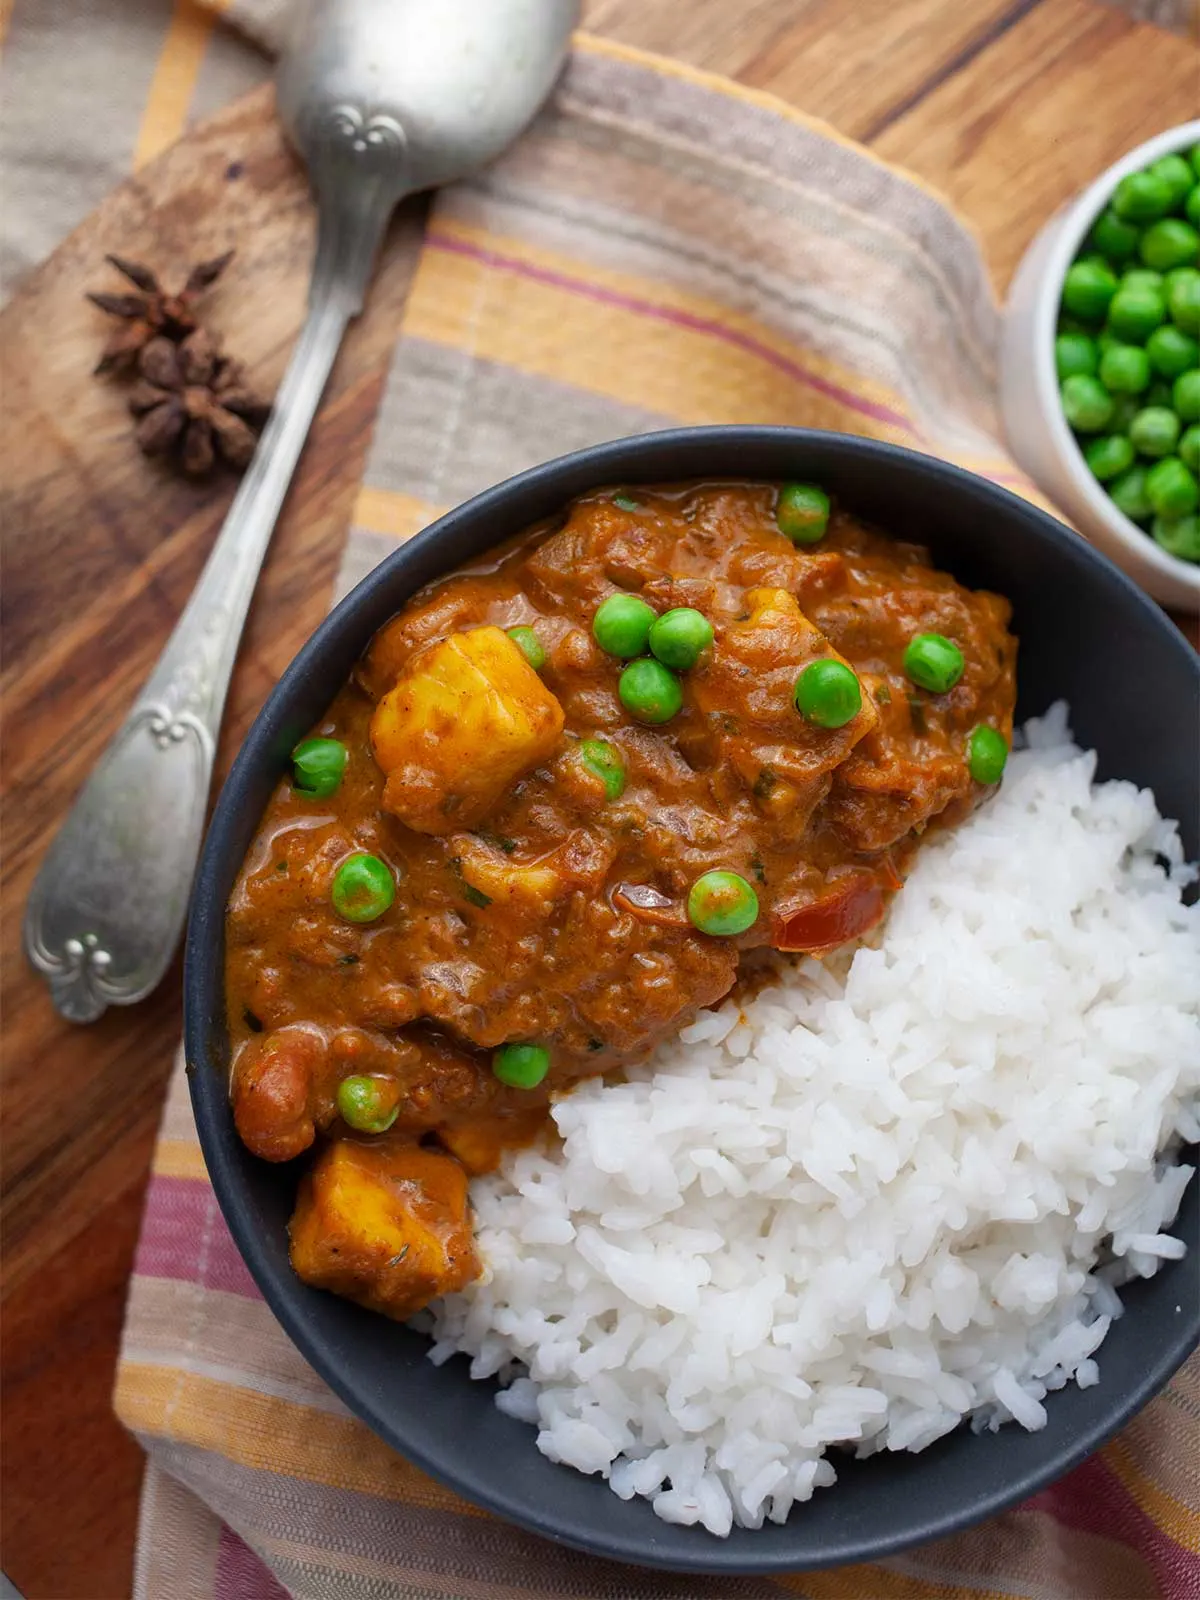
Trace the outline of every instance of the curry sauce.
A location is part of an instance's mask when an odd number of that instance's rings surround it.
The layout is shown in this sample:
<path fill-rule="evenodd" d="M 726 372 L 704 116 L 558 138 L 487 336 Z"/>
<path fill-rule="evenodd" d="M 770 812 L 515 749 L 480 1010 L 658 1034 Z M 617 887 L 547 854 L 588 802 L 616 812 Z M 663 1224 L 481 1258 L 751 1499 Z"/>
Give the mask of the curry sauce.
<path fill-rule="evenodd" d="M 932 569 L 925 553 L 835 512 L 818 543 L 796 547 L 777 526 L 778 485 L 720 484 L 590 495 L 480 563 L 421 591 L 382 630 L 314 733 L 341 742 L 349 756 L 335 793 L 316 799 L 285 778 L 274 793 L 229 903 L 227 977 L 236 1124 L 247 1146 L 268 1161 L 289 1160 L 319 1145 L 316 1173 L 305 1178 L 293 1231 L 293 1261 L 303 1277 L 399 1317 L 476 1274 L 464 1181 L 539 1131 L 552 1097 L 578 1079 L 635 1061 L 732 988 L 745 954 L 761 948 L 821 953 L 862 935 L 881 917 L 926 829 L 962 818 L 988 791 L 971 773 L 969 739 L 982 726 L 1011 741 L 1016 652 L 1007 602 Z M 692 607 L 710 622 L 714 641 L 680 677 L 682 709 L 657 726 L 633 717 L 618 693 L 622 666 L 593 636 L 595 612 L 616 591 L 639 596 L 657 613 Z M 688 914 L 690 889 L 710 871 L 732 872 L 752 888 L 758 914 L 745 930 L 727 938 L 700 931 Z M 838 661 L 854 671 L 862 704 L 840 727 L 821 726 L 796 709 L 797 676 L 814 661 Z M 348 860 L 365 853 L 386 865 L 395 894 L 372 921 L 351 921 L 335 906 L 335 876 Z M 921 688 L 904 669 L 910 641 L 930 633 L 954 642 L 962 673 L 944 694 Z M 337 1103 L 347 1077 L 372 1079 L 391 1125 L 367 1136 L 347 1127 Z M 521 1089 L 496 1076 L 495 1051 L 534 1042 L 550 1059 L 542 1081 Z M 583 757 L 587 740 L 607 746 L 619 784 Z M 525 627 L 537 638 L 537 670 L 506 630 Z"/>

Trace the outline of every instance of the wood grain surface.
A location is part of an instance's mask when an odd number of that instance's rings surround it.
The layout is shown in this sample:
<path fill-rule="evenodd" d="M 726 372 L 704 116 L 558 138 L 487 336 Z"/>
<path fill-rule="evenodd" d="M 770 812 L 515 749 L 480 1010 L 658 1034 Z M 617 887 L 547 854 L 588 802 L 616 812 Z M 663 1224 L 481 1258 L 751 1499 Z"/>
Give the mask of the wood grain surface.
<path fill-rule="evenodd" d="M 304 184 L 275 127 L 269 90 L 256 91 L 201 128 L 120 189 L 67 241 L 0 316 L 0 525 L 4 539 L 0 919 L 2 1212 L 2 1567 L 30 1600 L 114 1600 L 129 1593 L 141 1454 L 111 1416 L 110 1395 L 124 1295 L 161 1097 L 180 1026 L 179 964 L 152 998 L 82 1029 L 60 1022 L 20 952 L 20 915 L 34 873 L 56 826 L 155 659 L 195 580 L 233 491 L 230 479 L 186 485 L 145 462 L 131 447 L 122 393 L 87 376 L 105 331 L 81 291 L 107 285 L 103 252 L 114 250 L 176 269 L 236 242 L 238 258 L 207 304 L 208 317 L 268 392 L 276 383 L 301 319 L 313 224 Z M 593 30 L 678 57 L 778 93 L 938 185 L 976 225 L 999 288 L 1044 218 L 1129 146 L 1195 113 L 1200 55 L 1187 43 L 1084 0 L 677 0 L 591 0 L 586 19 Z M 406 291 L 423 213 L 418 203 L 397 218 L 366 314 L 349 334 L 272 547 L 235 674 L 218 760 L 218 779 L 266 692 L 324 612 Z"/>

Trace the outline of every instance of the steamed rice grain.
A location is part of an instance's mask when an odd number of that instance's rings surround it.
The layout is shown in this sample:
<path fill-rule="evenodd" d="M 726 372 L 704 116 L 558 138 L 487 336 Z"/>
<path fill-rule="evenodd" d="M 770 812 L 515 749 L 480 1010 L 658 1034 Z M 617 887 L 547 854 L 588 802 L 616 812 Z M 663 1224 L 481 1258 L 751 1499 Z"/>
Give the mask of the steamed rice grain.
<path fill-rule="evenodd" d="M 1169 1230 L 1193 1170 L 1176 1152 L 1200 1133 L 1200 908 L 1182 903 L 1189 877 L 1174 826 L 1160 818 L 1151 795 L 1126 782 L 1094 783 L 1095 757 L 1072 746 L 1061 707 L 1027 729 L 1029 749 L 1013 756 L 1000 793 L 968 822 L 925 847 L 878 937 L 837 969 L 804 960 L 743 1007 L 731 1000 L 700 1017 L 624 1082 L 587 1082 L 554 1107 L 559 1142 L 509 1154 L 500 1173 L 472 1184 L 484 1279 L 432 1308 L 435 1361 L 465 1351 L 474 1377 L 502 1376 L 497 1405 L 537 1429 L 537 1445 L 549 1458 L 604 1477 L 620 1497 L 646 1496 L 662 1518 L 719 1534 L 776 1520 L 835 1480 L 837 1451 L 921 1450 L 968 1418 L 975 1429 L 1045 1426 L 1052 1390 L 1103 1381 L 1102 1340 L 1120 1310 L 1119 1283 L 1155 1272 L 1185 1251 Z"/>

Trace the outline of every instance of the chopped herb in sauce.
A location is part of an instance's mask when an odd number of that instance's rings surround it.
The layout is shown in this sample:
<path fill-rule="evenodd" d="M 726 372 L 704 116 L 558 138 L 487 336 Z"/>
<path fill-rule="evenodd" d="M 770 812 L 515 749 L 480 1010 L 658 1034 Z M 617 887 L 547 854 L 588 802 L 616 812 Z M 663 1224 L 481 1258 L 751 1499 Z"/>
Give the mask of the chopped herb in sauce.
<path fill-rule="evenodd" d="M 451 857 L 448 864 L 452 873 L 460 881 L 464 898 L 471 904 L 479 908 L 485 908 L 492 903 L 492 898 L 466 880 L 461 857 Z"/>
<path fill-rule="evenodd" d="M 878 704 L 883 705 L 890 705 L 892 697 L 889 685 L 885 682 L 879 684 L 875 692 L 875 698 Z"/>
<path fill-rule="evenodd" d="M 927 733 L 927 724 L 924 703 L 916 696 L 911 694 L 907 697 L 910 710 L 911 721 L 915 732 L 922 734 Z"/>
<path fill-rule="evenodd" d="M 751 858 L 750 867 L 757 881 L 761 884 L 765 885 L 767 879 L 764 865 L 760 857 L 756 854 Z"/>
<path fill-rule="evenodd" d="M 753 787 L 754 797 L 759 800 L 766 800 L 777 786 L 779 780 L 775 771 L 768 765 L 764 765 L 760 770 Z"/>
<path fill-rule="evenodd" d="M 359 963 L 360 958 L 357 954 L 350 953 L 341 955 L 338 959 L 338 965 L 343 966 L 351 966 Z"/>
<path fill-rule="evenodd" d="M 594 1052 L 604 1049 L 604 1041 L 598 1038 L 588 1038 L 587 1045 L 588 1050 Z"/>
<path fill-rule="evenodd" d="M 475 830 L 475 836 L 482 842 L 507 854 L 513 854 L 517 848 L 517 841 L 513 839 L 485 830 Z"/>
<path fill-rule="evenodd" d="M 631 496 L 624 494 L 618 494 L 613 497 L 613 505 L 619 509 L 628 512 L 633 512 L 641 509 L 639 502 Z"/>
<path fill-rule="evenodd" d="M 277 860 L 274 865 L 274 869 L 276 873 L 285 874 L 289 871 L 287 860 Z"/>

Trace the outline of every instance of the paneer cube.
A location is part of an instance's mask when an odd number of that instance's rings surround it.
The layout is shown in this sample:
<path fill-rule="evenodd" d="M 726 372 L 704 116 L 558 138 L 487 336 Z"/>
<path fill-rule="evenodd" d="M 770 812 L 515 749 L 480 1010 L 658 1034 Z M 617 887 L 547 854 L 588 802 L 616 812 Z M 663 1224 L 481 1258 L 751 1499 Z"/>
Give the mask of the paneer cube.
<path fill-rule="evenodd" d="M 462 1289 L 479 1274 L 467 1197 L 467 1177 L 461 1165 L 448 1155 L 411 1143 L 386 1140 L 371 1143 L 342 1139 L 329 1144 L 301 1183 L 296 1209 L 289 1227 L 292 1267 L 305 1282 L 347 1297 L 397 1320 L 405 1320 L 436 1297 Z"/>
<path fill-rule="evenodd" d="M 413 654 L 392 689 L 377 703 L 369 733 L 376 761 L 387 776 L 383 806 L 416 831 L 437 835 L 475 826 L 492 810 L 516 778 L 549 756 L 563 731 L 563 708 L 507 634 L 497 627 L 487 626 L 462 631 Z"/>

